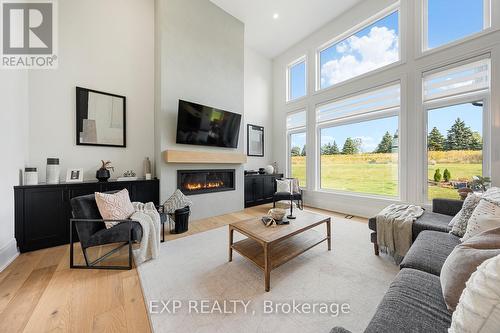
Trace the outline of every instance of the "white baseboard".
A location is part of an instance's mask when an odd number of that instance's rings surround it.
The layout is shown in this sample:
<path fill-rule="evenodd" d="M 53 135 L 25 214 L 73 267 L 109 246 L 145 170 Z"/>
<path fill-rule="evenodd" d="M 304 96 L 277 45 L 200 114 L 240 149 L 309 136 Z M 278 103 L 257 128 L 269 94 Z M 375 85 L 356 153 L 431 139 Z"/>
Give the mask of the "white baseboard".
<path fill-rule="evenodd" d="M 4 270 L 8 266 L 18 257 L 19 253 L 17 247 L 17 243 L 16 241 L 13 237 L 10 241 L 1 248 L 0 249 L 0 272 Z"/>
<path fill-rule="evenodd" d="M 349 215 L 352 215 L 360 217 L 367 218 L 374 216 L 382 209 L 393 203 L 401 203 L 400 201 L 392 199 L 362 196 L 327 192 L 323 191 L 304 191 L 304 203 L 309 206 L 317 208 L 329 210 Z"/>

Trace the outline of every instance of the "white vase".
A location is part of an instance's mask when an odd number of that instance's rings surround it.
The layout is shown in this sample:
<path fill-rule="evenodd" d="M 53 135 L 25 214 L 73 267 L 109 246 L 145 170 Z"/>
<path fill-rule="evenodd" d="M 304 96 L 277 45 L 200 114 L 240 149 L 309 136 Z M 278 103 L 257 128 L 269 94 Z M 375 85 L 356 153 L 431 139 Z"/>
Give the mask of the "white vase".
<path fill-rule="evenodd" d="M 274 167 L 271 165 L 269 165 L 264 168 L 267 175 L 268 174 L 274 174 Z"/>
<path fill-rule="evenodd" d="M 49 184 L 59 184 L 60 172 L 59 159 L 57 158 L 48 158 L 47 160 L 46 173 L 46 183 Z"/>
<path fill-rule="evenodd" d="M 25 169 L 24 178 L 24 184 L 22 185 L 37 185 L 38 183 L 38 175 L 37 168 L 30 167 L 26 167 Z"/>

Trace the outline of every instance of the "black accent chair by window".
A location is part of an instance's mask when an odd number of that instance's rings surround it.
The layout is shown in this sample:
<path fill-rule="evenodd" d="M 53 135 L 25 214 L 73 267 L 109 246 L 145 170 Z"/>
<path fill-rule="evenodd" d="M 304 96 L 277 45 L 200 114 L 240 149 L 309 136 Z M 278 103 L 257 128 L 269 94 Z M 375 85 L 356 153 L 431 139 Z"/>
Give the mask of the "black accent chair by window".
<path fill-rule="evenodd" d="M 274 193 L 273 198 L 273 208 L 277 207 L 276 206 L 276 202 L 281 201 L 289 201 L 293 202 L 296 201 L 297 203 L 297 207 L 301 210 L 303 210 L 303 192 L 301 188 L 300 190 L 299 184 L 299 180 L 296 178 L 284 178 L 280 180 L 286 180 L 291 181 L 290 184 L 291 185 L 290 192 L 278 192 Z M 299 187 L 299 192 L 294 192 L 292 182 L 296 182 L 296 186 Z"/>
<path fill-rule="evenodd" d="M 73 218 L 70 221 L 70 268 L 97 269 L 119 269 L 123 270 L 132 268 L 132 244 L 140 242 L 143 234 L 141 224 L 132 220 L 118 220 L 119 224 L 107 229 L 105 225 L 106 220 L 102 219 L 96 203 L 94 194 L 88 195 L 77 197 L 71 199 L 72 214 Z M 114 266 L 96 265 L 98 264 L 127 245 L 128 247 L 128 266 Z M 105 245 L 115 243 L 119 243 L 119 245 L 102 256 L 90 262 L 87 250 L 93 247 Z M 74 265 L 74 244 L 73 233 L 75 227 L 81 246 L 86 265 Z M 116 193 L 116 191 L 112 191 L 107 193 Z"/>

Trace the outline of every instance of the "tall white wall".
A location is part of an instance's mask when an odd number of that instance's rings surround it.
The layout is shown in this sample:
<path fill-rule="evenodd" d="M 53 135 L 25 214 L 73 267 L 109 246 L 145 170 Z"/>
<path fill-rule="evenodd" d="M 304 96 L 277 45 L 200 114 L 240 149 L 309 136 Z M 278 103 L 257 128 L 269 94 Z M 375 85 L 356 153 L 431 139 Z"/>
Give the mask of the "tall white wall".
<path fill-rule="evenodd" d="M 0 270 L 17 254 L 14 236 L 14 203 L 13 186 L 20 184 L 19 170 L 27 166 L 38 167 L 40 182 L 45 180 L 46 157 L 60 157 L 62 170 L 60 178 L 64 179 L 67 168 L 84 168 L 84 179 L 95 179 L 95 172 L 101 159 L 111 160 L 116 168 L 115 178 L 125 170 L 134 169 L 141 175 L 143 158 L 154 155 L 154 0 L 109 0 L 105 1 L 89 0 L 84 2 L 76 0 L 59 1 L 59 68 L 55 70 L 42 70 L 24 71 L 18 70 L 0 71 L 0 140 L 5 158 L 0 165 L 0 201 Z M 76 146 L 76 123 L 75 86 L 80 86 L 127 96 L 127 148 L 103 148 Z"/>
<path fill-rule="evenodd" d="M 177 187 L 177 169 L 206 169 L 211 168 L 236 169 L 236 191 L 214 193 L 191 196 L 193 202 L 191 219 L 197 219 L 237 211 L 243 209 L 243 165 L 212 165 L 168 164 L 164 162 L 162 154 L 167 149 L 202 151 L 235 152 L 244 153 L 243 126 L 245 120 L 242 116 L 238 148 L 234 149 L 216 148 L 176 144 L 176 135 L 178 104 L 179 99 L 187 100 L 237 113 L 243 114 L 244 84 L 243 80 L 244 66 L 244 25 L 208 0 L 157 0 L 157 80 L 156 121 L 155 128 L 157 144 L 156 157 L 156 168 L 161 180 L 161 201 L 167 199 Z"/>
<path fill-rule="evenodd" d="M 0 271 L 15 258 L 17 251 L 16 242 L 14 236 L 14 195 L 13 186 L 19 185 L 20 175 L 20 170 L 22 170 L 28 158 L 28 73 L 25 71 L 18 71 L 10 70 L 8 71 L 1 71 L 0 78 L 0 145 L 3 158 L 0 166 Z"/>
<path fill-rule="evenodd" d="M 249 47 L 245 47 L 244 74 L 244 89 L 245 139 L 245 152 L 247 147 L 246 142 L 247 137 L 246 133 L 247 129 L 246 124 L 250 124 L 264 127 L 264 157 L 248 157 L 248 161 L 245 165 L 245 169 L 250 170 L 255 170 L 261 167 L 265 167 L 273 162 L 272 137 L 273 129 L 272 125 L 273 121 L 272 106 L 272 61 L 268 58 L 260 54 Z"/>
<path fill-rule="evenodd" d="M 30 165 L 38 167 L 41 182 L 45 179 L 46 157 L 59 157 L 61 162 L 61 178 L 65 177 L 66 168 L 84 168 L 84 179 L 93 179 L 102 159 L 112 161 L 116 169 L 113 178 L 120 176 L 126 170 L 134 169 L 139 175 L 143 175 L 143 161 L 146 156 L 153 157 L 154 151 L 154 0 L 85 0 L 59 0 L 59 69 L 30 71 L 29 81 L 30 121 L 29 145 L 30 149 Z M 76 146 L 75 86 L 123 95 L 127 97 L 127 148 Z"/>

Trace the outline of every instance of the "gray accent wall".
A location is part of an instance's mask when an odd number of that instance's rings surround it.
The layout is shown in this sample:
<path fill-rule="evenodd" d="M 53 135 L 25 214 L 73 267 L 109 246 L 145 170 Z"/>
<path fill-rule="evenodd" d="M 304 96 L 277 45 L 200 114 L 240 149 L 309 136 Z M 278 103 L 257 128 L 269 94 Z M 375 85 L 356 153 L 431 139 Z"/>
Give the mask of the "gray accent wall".
<path fill-rule="evenodd" d="M 178 100 L 182 99 L 242 114 L 244 110 L 244 24 L 207 0 L 157 0 L 156 17 L 156 110 L 155 114 L 156 170 L 161 182 L 161 191 L 160 198 L 163 203 L 176 189 L 177 169 L 207 169 L 211 168 L 236 169 L 236 191 L 202 194 L 189 197 L 193 202 L 191 219 L 204 218 L 237 211 L 243 209 L 243 165 L 177 164 L 166 164 L 163 158 L 163 152 L 168 149 L 220 152 L 245 153 L 244 128 L 245 121 L 242 116 L 238 149 L 217 148 L 175 144 L 176 136 Z"/>

